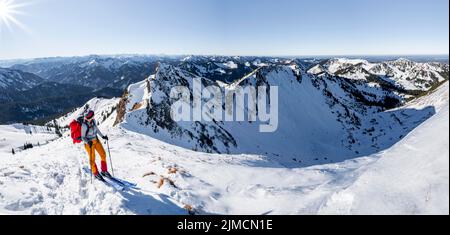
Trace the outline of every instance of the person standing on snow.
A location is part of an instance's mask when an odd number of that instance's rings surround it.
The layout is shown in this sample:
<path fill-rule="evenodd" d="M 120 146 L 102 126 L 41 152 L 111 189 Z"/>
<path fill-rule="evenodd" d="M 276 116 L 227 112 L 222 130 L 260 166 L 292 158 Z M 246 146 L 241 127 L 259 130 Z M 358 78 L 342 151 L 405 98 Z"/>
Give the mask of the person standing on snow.
<path fill-rule="evenodd" d="M 91 168 L 93 174 L 95 178 L 101 181 L 105 181 L 103 177 L 107 177 L 112 178 L 108 171 L 106 157 L 106 153 L 101 143 L 98 138 L 98 135 L 102 137 L 105 140 L 109 140 L 108 136 L 102 134 L 98 127 L 96 122 L 94 118 L 95 114 L 94 111 L 90 110 L 84 116 L 84 121 L 82 125 L 81 134 L 81 138 L 85 145 L 85 149 L 89 155 Z M 99 173 L 96 163 L 95 151 L 97 151 L 100 156 L 101 160 L 101 173 Z"/>

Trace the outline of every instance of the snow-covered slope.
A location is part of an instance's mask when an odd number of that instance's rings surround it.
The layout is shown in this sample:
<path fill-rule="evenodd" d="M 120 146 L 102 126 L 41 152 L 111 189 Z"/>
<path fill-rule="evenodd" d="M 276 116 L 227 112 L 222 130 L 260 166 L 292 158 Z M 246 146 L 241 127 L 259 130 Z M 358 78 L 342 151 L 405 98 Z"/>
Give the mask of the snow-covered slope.
<path fill-rule="evenodd" d="M 39 145 L 43 145 L 49 142 L 58 138 L 58 137 L 53 128 L 29 125 L 17 124 L 11 125 L 0 125 L 0 156 L 4 155 L 7 156 L 12 156 L 12 150 L 13 148 L 16 152 L 20 151 L 24 144 L 31 144 L 35 146 Z"/>
<path fill-rule="evenodd" d="M 405 105 L 399 109 L 403 108 L 403 109 L 407 108 L 422 109 L 426 107 L 432 107 L 434 108 L 436 113 L 439 113 L 449 102 L 449 82 L 447 81 L 434 91 L 425 96 L 420 97 L 409 102 Z"/>
<path fill-rule="evenodd" d="M 21 152 L 14 156 L 0 154 L 0 214 L 185 214 L 189 213 L 204 214 L 334 214 L 448 214 L 448 148 L 448 124 L 449 118 L 448 83 L 434 93 L 409 103 L 409 107 L 420 107 L 424 105 L 435 105 L 436 115 L 421 125 L 395 146 L 381 153 L 333 164 L 287 168 L 275 159 L 264 155 L 247 155 L 213 154 L 197 152 L 162 142 L 147 135 L 140 134 L 119 126 L 111 127 L 108 120 L 99 127 L 111 137 L 110 147 L 116 176 L 138 184 L 136 188 L 123 192 L 118 192 L 98 182 L 90 183 L 88 160 L 82 146 L 73 144 L 67 135 L 46 145 Z"/>
<path fill-rule="evenodd" d="M 250 60 L 260 67 L 233 83 L 226 83 L 211 79 L 203 79 L 203 85 L 219 84 L 223 89 L 233 89 L 238 85 L 275 85 L 279 87 L 279 128 L 275 133 L 260 134 L 258 122 L 222 122 L 175 123 L 168 117 L 171 101 L 168 95 L 172 87 L 182 84 L 192 89 L 192 80 L 200 75 L 175 66 L 162 64 L 154 75 L 130 86 L 122 99 L 93 99 L 84 106 L 48 124 L 58 126 L 66 126 L 87 108 L 94 109 L 100 122 L 100 129 L 110 137 L 111 155 L 116 176 L 138 184 L 124 193 L 97 182 L 91 183 L 87 156 L 82 145 L 73 145 L 68 132 L 63 133 L 63 138 L 11 155 L 9 146 L 17 140 L 23 141 L 28 137 L 23 127 L 0 126 L 0 133 L 12 136 L 3 147 L 0 139 L 0 214 L 268 214 L 448 214 L 448 181 L 449 86 L 447 82 L 434 91 L 410 102 L 400 90 L 392 90 L 377 79 L 357 79 L 330 74 L 323 64 L 312 71 L 303 63 L 270 64 L 272 60 Z M 365 61 L 353 60 L 348 62 L 353 72 L 369 70 L 374 68 L 356 68 Z M 240 58 L 215 61 L 222 66 L 228 61 L 236 61 L 238 71 L 242 66 Z"/>
<path fill-rule="evenodd" d="M 138 187 L 125 192 L 118 192 L 97 182 L 91 184 L 86 153 L 81 146 L 72 144 L 67 136 L 44 146 L 19 153 L 14 157 L 1 157 L 0 176 L 0 213 L 5 214 L 187 214 L 188 210 L 197 214 L 330 214 L 448 214 L 448 120 L 448 86 L 429 96 L 422 98 L 422 102 L 442 104 L 437 115 L 425 123 L 392 148 L 382 153 L 338 163 L 301 168 L 286 168 L 273 159 L 260 155 L 236 155 L 199 153 L 162 142 L 145 135 L 139 134 L 120 127 L 110 128 L 106 122 L 99 127 L 111 137 L 111 152 L 116 176 L 137 183 Z"/>
<path fill-rule="evenodd" d="M 403 140 L 390 149 L 379 154 L 377 162 L 367 167 L 351 186 L 340 191 L 333 195 L 323 208 L 321 208 L 320 213 L 334 214 L 338 213 L 347 214 L 445 214 L 449 215 L 449 107 L 448 100 L 446 104 L 438 114 L 416 129 Z"/>
<path fill-rule="evenodd" d="M 130 130 L 141 133 L 178 146 L 199 151 L 219 153 L 254 154 L 269 156 L 288 166 L 308 166 L 342 161 L 346 159 L 372 154 L 391 146 L 435 112 L 431 106 L 396 110 L 389 110 L 406 101 L 403 96 L 375 82 L 355 81 L 325 74 L 318 76 L 310 75 L 299 65 L 276 65 L 259 68 L 231 84 L 225 84 L 202 77 L 203 86 L 216 85 L 232 91 L 239 85 L 256 87 L 261 85 L 278 87 L 278 129 L 272 133 L 259 133 L 261 122 L 174 122 L 170 116 L 171 106 L 175 101 L 169 98 L 171 89 L 176 86 L 187 86 L 192 92 L 194 79 L 199 77 L 178 67 L 162 64 L 155 75 L 143 81 L 130 86 L 119 107 L 119 117 L 117 123 Z M 242 107 L 247 110 L 248 106 Z"/>

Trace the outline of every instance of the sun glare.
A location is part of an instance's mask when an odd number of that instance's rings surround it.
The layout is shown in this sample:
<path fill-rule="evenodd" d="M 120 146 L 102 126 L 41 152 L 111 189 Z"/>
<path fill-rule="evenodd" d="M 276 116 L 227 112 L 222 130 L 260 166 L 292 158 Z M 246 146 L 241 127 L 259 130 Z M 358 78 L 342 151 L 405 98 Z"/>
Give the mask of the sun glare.
<path fill-rule="evenodd" d="M 24 13 L 18 10 L 22 7 L 26 5 L 24 4 L 16 3 L 16 0 L 0 0 L 0 28 L 4 26 L 4 25 L 9 29 L 11 30 L 13 26 L 16 26 L 22 29 L 26 30 L 26 27 L 20 22 L 16 19 L 17 14 L 18 15 L 22 14 Z"/>
<path fill-rule="evenodd" d="M 0 17 L 2 17 L 2 18 L 9 14 L 9 5 L 4 1 L 0 1 Z"/>

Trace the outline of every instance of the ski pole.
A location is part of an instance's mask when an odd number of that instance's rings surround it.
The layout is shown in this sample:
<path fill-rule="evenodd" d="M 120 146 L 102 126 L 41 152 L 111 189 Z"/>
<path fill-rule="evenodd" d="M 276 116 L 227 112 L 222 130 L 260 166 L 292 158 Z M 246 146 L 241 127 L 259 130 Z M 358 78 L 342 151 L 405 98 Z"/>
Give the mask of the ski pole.
<path fill-rule="evenodd" d="M 93 148 L 94 147 L 90 146 L 90 150 L 91 154 L 89 157 L 90 172 L 91 180 L 91 184 L 93 184 L 93 174 L 92 170 L 93 171 L 92 167 L 91 160 L 93 153 Z"/>
<path fill-rule="evenodd" d="M 106 141 L 107 145 L 108 151 L 110 162 L 111 169 L 112 171 L 113 177 L 115 177 L 113 166 L 112 159 L 110 151 L 109 142 L 109 140 Z"/>

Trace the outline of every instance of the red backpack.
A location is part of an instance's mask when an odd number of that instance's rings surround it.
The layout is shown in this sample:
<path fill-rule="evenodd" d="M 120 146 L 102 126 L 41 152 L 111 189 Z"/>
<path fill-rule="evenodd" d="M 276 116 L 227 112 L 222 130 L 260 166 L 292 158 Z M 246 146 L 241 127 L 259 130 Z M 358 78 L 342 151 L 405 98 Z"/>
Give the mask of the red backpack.
<path fill-rule="evenodd" d="M 76 120 L 74 120 L 70 123 L 71 137 L 73 139 L 73 143 L 75 144 L 83 142 L 81 137 L 82 137 L 81 133 L 83 121 L 83 118 L 81 117 Z"/>

